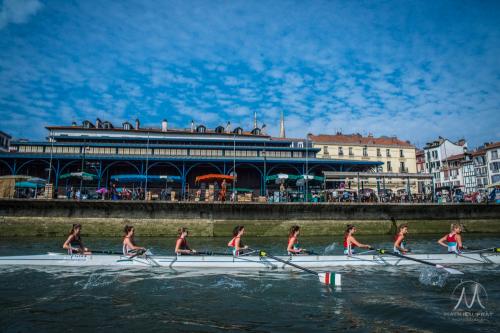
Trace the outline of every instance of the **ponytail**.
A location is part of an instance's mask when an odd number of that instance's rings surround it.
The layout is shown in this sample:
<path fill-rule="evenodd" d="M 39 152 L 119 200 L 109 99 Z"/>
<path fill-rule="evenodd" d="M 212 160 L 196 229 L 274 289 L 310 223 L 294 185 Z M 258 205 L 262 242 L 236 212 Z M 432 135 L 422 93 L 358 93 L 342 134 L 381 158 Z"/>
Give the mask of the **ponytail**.
<path fill-rule="evenodd" d="M 241 230 L 245 228 L 244 227 L 243 225 L 240 225 L 236 226 L 233 230 L 233 236 L 236 237 Z"/>
<path fill-rule="evenodd" d="M 183 233 L 188 231 L 186 227 L 182 227 L 178 229 L 178 236 L 180 237 Z"/>
<path fill-rule="evenodd" d="M 295 233 L 300 230 L 300 227 L 297 225 L 295 225 L 291 227 L 289 233 L 289 238 L 293 236 L 294 236 Z"/>
<path fill-rule="evenodd" d="M 134 227 L 130 225 L 126 225 L 124 228 L 124 236 L 127 236 L 128 234 Z"/>
<path fill-rule="evenodd" d="M 70 235 L 74 234 L 75 230 L 77 229 L 81 229 L 81 224 L 73 224 L 71 229 L 68 235 Z"/>
<path fill-rule="evenodd" d="M 351 224 L 349 224 L 349 226 L 348 224 L 344 233 L 344 237 L 347 237 L 349 234 L 351 230 L 355 228 L 355 226 Z"/>
<path fill-rule="evenodd" d="M 408 228 L 408 225 L 407 224 L 403 224 L 398 227 L 396 235 L 399 235 L 402 229 L 407 228 Z"/>

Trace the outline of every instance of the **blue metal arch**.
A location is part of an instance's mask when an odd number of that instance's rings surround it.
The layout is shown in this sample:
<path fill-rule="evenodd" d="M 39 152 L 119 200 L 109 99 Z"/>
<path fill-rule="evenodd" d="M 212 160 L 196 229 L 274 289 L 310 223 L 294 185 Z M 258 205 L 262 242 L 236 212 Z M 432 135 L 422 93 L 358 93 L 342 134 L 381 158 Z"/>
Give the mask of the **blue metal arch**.
<path fill-rule="evenodd" d="M 6 165 L 8 169 L 9 169 L 11 174 L 14 174 L 14 170 L 13 169 L 6 161 L 2 160 L 0 160 L 0 162 L 1 162 Z"/>
<path fill-rule="evenodd" d="M 309 168 L 309 172 L 318 167 L 323 167 L 323 168 L 327 167 L 328 168 L 332 171 L 337 171 L 338 169 L 331 165 L 324 165 L 319 164 L 315 165 Z"/>
<path fill-rule="evenodd" d="M 184 177 L 187 178 L 187 176 L 192 169 L 200 165 L 209 165 L 215 168 L 218 172 L 222 174 L 222 172 L 220 168 L 216 165 L 212 163 L 208 162 L 198 162 L 200 163 L 196 163 L 190 166 L 185 173 Z"/>
<path fill-rule="evenodd" d="M 60 168 L 59 172 L 61 175 L 64 170 L 65 169 L 69 166 L 75 163 L 81 162 L 77 160 L 72 160 L 74 161 L 71 161 L 67 163 Z"/>
<path fill-rule="evenodd" d="M 122 164 L 126 164 L 135 168 L 138 174 L 141 174 L 141 172 L 137 166 L 131 162 L 127 161 L 116 161 L 109 164 L 101 171 L 101 175 L 105 174 L 106 171 L 111 167 L 117 164 L 124 163 Z"/>
<path fill-rule="evenodd" d="M 52 166 L 51 166 L 49 161 L 47 161 L 43 159 L 34 159 L 26 161 L 19 166 L 16 170 L 16 173 L 14 174 L 18 175 L 18 172 L 25 166 L 32 162 L 42 162 L 50 166 L 54 172 L 54 173 L 58 173 L 57 172 L 53 164 Z"/>
<path fill-rule="evenodd" d="M 295 166 L 291 164 L 285 163 L 280 163 L 273 166 L 268 170 L 267 169 L 267 174 L 264 176 L 266 176 L 270 175 L 272 170 L 276 169 L 277 167 L 286 166 L 290 167 L 296 170 L 297 172 L 297 174 L 301 174 L 301 171 Z"/>
<path fill-rule="evenodd" d="M 250 163 L 244 162 L 240 163 L 236 163 L 236 167 L 239 166 L 246 165 L 250 166 L 258 171 L 261 176 L 263 175 L 263 171 L 258 167 L 257 166 Z M 233 169 L 233 167 L 231 167 L 227 172 L 228 175 Z"/>
<path fill-rule="evenodd" d="M 160 162 L 156 162 L 149 165 L 146 171 L 147 172 L 149 172 L 150 169 L 155 166 L 162 165 L 168 165 L 174 167 L 178 172 L 180 176 L 182 176 L 182 172 L 174 163 L 163 161 L 158 161 Z"/>

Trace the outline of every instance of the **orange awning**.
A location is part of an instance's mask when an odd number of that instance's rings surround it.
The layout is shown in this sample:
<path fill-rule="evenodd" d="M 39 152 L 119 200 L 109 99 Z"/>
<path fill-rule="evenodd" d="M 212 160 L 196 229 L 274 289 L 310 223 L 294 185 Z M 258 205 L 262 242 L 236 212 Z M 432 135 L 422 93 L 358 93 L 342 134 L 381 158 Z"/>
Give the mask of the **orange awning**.
<path fill-rule="evenodd" d="M 221 182 L 224 180 L 228 181 L 226 182 L 230 182 L 234 181 L 235 176 L 231 176 L 222 174 L 209 174 L 205 175 L 199 176 L 195 178 L 195 183 L 204 182 L 212 182 L 216 181 Z"/>

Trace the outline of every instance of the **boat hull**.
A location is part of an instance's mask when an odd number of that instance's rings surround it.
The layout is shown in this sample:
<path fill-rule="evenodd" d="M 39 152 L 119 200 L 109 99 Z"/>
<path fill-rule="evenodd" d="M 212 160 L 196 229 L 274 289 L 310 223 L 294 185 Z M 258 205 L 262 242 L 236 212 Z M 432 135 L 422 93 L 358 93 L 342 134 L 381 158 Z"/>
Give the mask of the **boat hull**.
<path fill-rule="evenodd" d="M 72 255 L 51 253 L 43 255 L 13 256 L 0 257 L 0 265 L 47 266 L 106 266 L 129 267 L 158 267 L 181 268 L 274 268 L 290 268 L 290 266 L 267 257 L 251 256 L 242 256 L 238 257 L 228 256 L 189 255 L 179 256 L 142 256 L 133 258 L 117 255 Z M 418 262 L 389 255 L 366 255 L 348 256 L 344 255 L 324 256 L 279 256 L 280 259 L 308 268 L 330 268 L 346 266 L 387 266 L 418 265 Z M 459 255 L 453 254 L 413 254 L 408 257 L 427 261 L 436 264 L 450 265 L 459 264 L 500 264 L 500 254 L 490 253 L 472 253 Z"/>

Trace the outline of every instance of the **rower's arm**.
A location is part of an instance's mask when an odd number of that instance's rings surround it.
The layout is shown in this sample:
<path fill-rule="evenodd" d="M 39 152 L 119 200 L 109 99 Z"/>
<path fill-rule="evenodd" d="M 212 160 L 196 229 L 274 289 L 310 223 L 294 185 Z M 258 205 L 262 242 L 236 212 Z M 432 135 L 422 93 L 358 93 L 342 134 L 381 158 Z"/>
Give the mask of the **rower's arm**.
<path fill-rule="evenodd" d="M 134 245 L 130 240 L 129 238 L 126 238 L 125 241 L 126 244 L 129 249 L 134 250 L 145 250 L 145 248 L 138 246 Z"/>
<path fill-rule="evenodd" d="M 71 241 L 72 241 L 74 236 L 72 235 L 70 235 L 64 243 L 63 245 L 63 249 L 69 250 L 71 247 Z"/>
<path fill-rule="evenodd" d="M 355 238 L 351 236 L 351 243 L 358 247 L 363 248 L 370 248 L 370 245 L 365 244 L 358 242 Z"/>
<path fill-rule="evenodd" d="M 177 254 L 190 254 L 192 251 L 187 245 L 188 249 L 181 249 L 180 247 L 182 243 L 182 239 L 178 239 L 176 243 L 175 252 Z"/>
<path fill-rule="evenodd" d="M 293 246 L 295 242 L 295 238 L 290 238 L 289 243 L 288 241 L 287 251 L 293 253 L 298 253 L 301 251 L 299 250 L 295 250 Z"/>
<path fill-rule="evenodd" d="M 406 250 L 401 247 L 401 243 L 403 239 L 403 237 L 402 236 L 398 236 L 394 244 L 394 248 L 395 246 L 399 251 L 404 252 L 406 252 Z"/>
<path fill-rule="evenodd" d="M 461 235 L 459 233 L 458 235 L 457 233 L 456 238 L 458 249 L 462 249 L 463 248 Z"/>
<path fill-rule="evenodd" d="M 447 238 L 447 235 L 443 236 L 440 240 L 439 238 L 438 243 L 439 244 L 444 247 L 447 247 L 448 246 L 445 242 Z"/>

